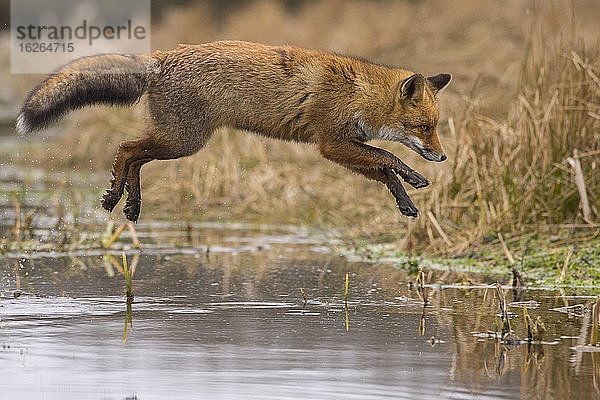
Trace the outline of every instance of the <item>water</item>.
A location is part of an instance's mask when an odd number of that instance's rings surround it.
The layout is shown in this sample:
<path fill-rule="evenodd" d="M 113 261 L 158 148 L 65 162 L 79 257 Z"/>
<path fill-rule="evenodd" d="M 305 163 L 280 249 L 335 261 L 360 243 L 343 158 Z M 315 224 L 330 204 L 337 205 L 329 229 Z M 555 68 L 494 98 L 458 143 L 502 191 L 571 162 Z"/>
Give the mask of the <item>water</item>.
<path fill-rule="evenodd" d="M 98 238 L 107 225 L 107 214 L 95 207 L 107 177 L 86 174 L 84 183 L 79 176 L 15 166 L 7 154 L 0 168 L 0 392 L 0 399 L 139 399 L 519 399 L 600 399 L 600 355 L 590 345 L 592 296 L 574 290 L 556 291 L 531 288 L 518 292 L 505 289 L 514 337 L 503 343 L 495 333 L 501 330 L 498 301 L 494 289 L 486 289 L 486 284 L 511 281 L 508 276 L 472 276 L 448 270 L 425 271 L 429 303 L 425 307 L 415 284 L 417 271 L 407 272 L 391 264 L 354 262 L 331 251 L 336 239 L 291 227 L 259 227 L 240 224 L 188 224 L 145 222 L 136 225 L 142 251 L 132 249 L 133 236 L 126 230 L 112 250 L 102 250 Z M 540 316 L 546 328 L 541 344 L 518 341 L 527 337 L 523 308 L 535 319 Z M 119 246 L 127 250 L 129 263 L 135 266 L 133 303 L 127 303 Z M 349 302 L 344 301 L 345 274 L 349 276 Z M 0 138 L 5 152 L 14 141 Z"/>
<path fill-rule="evenodd" d="M 416 277 L 391 265 L 352 262 L 335 254 L 328 254 L 306 236 L 296 242 L 293 235 L 248 233 L 244 228 L 226 230 L 205 228 L 199 235 L 223 251 L 185 254 L 155 254 L 152 248 L 128 259 L 137 266 L 133 283 L 135 299 L 127 310 L 119 258 L 109 255 L 18 258 L 0 258 L 0 390 L 2 399 L 350 399 L 576 399 L 598 398 L 598 354 L 585 345 L 589 340 L 589 305 L 594 298 L 530 289 L 517 294 L 522 302 L 509 307 L 516 336 L 526 337 L 522 308 L 526 304 L 531 317 L 542 316 L 546 329 L 542 344 L 502 344 L 490 334 L 499 328 L 496 293 L 476 287 L 444 287 L 434 283 L 464 282 L 466 276 L 441 270 L 428 273 L 429 306 L 425 307 L 411 283 Z M 344 301 L 345 273 L 350 281 L 348 306 Z M 493 277 L 469 277 L 473 280 L 493 281 Z M 507 301 L 514 295 L 507 290 Z"/>

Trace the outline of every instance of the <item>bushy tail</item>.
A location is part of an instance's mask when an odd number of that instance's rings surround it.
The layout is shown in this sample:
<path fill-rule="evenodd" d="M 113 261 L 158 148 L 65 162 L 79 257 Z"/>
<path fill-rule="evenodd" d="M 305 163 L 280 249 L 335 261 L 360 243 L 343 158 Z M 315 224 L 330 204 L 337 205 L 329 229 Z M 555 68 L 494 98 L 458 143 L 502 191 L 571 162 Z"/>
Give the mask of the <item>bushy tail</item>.
<path fill-rule="evenodd" d="M 79 58 L 65 65 L 50 75 L 29 93 L 21 109 L 17 119 L 17 130 L 22 134 L 36 131 L 46 127 L 68 112 L 91 104 L 128 105 L 135 103 L 148 88 L 149 74 L 153 60 L 150 55 L 127 55 L 108 54 Z"/>

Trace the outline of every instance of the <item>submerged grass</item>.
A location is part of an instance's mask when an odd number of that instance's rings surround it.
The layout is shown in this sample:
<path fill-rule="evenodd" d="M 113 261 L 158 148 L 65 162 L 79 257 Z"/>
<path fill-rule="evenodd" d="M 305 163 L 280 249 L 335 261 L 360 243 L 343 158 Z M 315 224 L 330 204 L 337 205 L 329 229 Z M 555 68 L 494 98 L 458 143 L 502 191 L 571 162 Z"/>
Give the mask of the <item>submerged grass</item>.
<path fill-rule="evenodd" d="M 592 325 L 590 337 L 590 346 L 597 346 L 599 341 L 599 333 L 598 333 L 600 325 L 600 297 L 598 297 L 594 303 L 592 307 Z"/>
<path fill-rule="evenodd" d="M 347 332 L 348 332 L 350 328 L 349 311 L 349 306 L 348 302 L 349 298 L 349 272 L 345 273 L 344 294 L 344 301 L 345 323 L 345 328 Z"/>
<path fill-rule="evenodd" d="M 347 305 L 349 296 L 349 275 L 348 271 L 345 275 L 344 295 L 344 299 L 347 307 Z"/>
<path fill-rule="evenodd" d="M 420 269 L 417 274 L 417 293 L 421 301 L 422 301 L 425 307 L 428 303 L 428 294 L 426 286 L 426 282 L 425 274 L 423 270 L 424 269 Z"/>
<path fill-rule="evenodd" d="M 542 342 L 543 335 L 546 330 L 545 324 L 543 322 L 540 316 L 537 316 L 535 320 L 532 319 L 528 312 L 526 307 L 523 308 L 523 314 L 525 321 L 527 333 L 527 340 L 530 342 Z"/>
<path fill-rule="evenodd" d="M 122 253 L 123 271 L 126 288 L 126 296 L 128 301 L 132 301 L 134 297 L 132 286 L 133 271 L 129 267 L 127 262 L 127 258 L 125 252 Z"/>

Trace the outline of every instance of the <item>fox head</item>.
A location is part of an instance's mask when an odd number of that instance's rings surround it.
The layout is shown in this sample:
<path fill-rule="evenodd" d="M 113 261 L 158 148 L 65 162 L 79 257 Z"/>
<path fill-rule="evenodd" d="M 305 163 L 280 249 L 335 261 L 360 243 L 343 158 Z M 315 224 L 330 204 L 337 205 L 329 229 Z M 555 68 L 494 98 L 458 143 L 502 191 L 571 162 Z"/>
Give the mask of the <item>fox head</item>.
<path fill-rule="evenodd" d="M 436 98 L 437 93 L 447 86 L 451 79 L 451 74 L 441 74 L 425 78 L 422 74 L 414 74 L 402 80 L 393 90 L 393 106 L 387 109 L 382 122 L 380 118 L 377 124 L 370 129 L 373 138 L 400 142 L 416 152 L 429 161 L 441 162 L 447 159 L 437 135 L 437 127 L 439 116 L 439 110 Z"/>

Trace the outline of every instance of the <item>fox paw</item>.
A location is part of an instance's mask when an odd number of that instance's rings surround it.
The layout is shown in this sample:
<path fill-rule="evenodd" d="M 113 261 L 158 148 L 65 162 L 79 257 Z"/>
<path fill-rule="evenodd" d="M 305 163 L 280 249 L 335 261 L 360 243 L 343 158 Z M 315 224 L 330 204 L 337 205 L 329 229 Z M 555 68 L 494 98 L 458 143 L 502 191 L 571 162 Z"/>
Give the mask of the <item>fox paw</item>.
<path fill-rule="evenodd" d="M 124 214 L 128 220 L 135 223 L 138 220 L 140 212 L 141 206 L 141 202 L 139 201 L 132 201 L 128 199 L 125 204 L 123 211 Z"/>
<path fill-rule="evenodd" d="M 422 188 L 428 186 L 430 183 L 427 179 L 415 171 L 410 171 L 412 172 L 404 176 L 402 176 L 404 181 L 406 182 L 416 189 Z"/>
<path fill-rule="evenodd" d="M 401 213 L 406 216 L 411 217 L 417 217 L 419 212 L 419 211 L 415 205 L 410 202 L 398 202 L 397 205 Z"/>
<path fill-rule="evenodd" d="M 107 190 L 102 197 L 102 199 L 101 204 L 104 209 L 110 212 L 112 212 L 115 207 L 119 201 L 120 200 L 120 196 L 116 196 L 111 190 Z"/>

